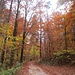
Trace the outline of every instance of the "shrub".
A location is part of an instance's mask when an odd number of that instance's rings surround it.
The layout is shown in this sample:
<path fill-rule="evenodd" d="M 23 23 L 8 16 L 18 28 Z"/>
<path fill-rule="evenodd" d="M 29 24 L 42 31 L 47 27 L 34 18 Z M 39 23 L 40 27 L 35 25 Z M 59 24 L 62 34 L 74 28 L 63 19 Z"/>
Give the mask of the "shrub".
<path fill-rule="evenodd" d="M 64 51 L 59 51 L 53 54 L 53 56 L 51 60 L 51 64 L 62 65 L 69 64 L 73 65 L 71 64 L 75 64 L 75 51 L 73 50 L 62 50 Z"/>
<path fill-rule="evenodd" d="M 21 64 L 19 62 L 18 64 L 10 69 L 4 70 L 4 68 L 1 69 L 0 75 L 15 75 L 17 71 L 21 68 Z"/>

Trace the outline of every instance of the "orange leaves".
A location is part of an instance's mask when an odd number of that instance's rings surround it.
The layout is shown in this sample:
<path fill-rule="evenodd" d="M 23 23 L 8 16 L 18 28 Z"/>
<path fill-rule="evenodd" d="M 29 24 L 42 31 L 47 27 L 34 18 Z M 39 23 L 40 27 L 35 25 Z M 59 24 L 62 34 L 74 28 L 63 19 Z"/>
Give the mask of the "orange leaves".
<path fill-rule="evenodd" d="M 23 25 L 23 20 L 24 22 L 23 18 L 19 18 L 18 21 L 18 25 L 17 34 L 20 35 L 23 31 L 24 30 Z"/>

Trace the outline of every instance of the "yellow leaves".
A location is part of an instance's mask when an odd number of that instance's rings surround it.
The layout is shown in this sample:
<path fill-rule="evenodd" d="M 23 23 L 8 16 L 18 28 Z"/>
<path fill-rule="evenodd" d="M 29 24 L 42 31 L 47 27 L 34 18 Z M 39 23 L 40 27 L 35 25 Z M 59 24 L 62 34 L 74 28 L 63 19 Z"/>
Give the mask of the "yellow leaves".
<path fill-rule="evenodd" d="M 0 31 L 1 35 L 6 36 L 8 36 L 12 34 L 12 28 L 9 24 L 5 24 L 0 27 Z"/>
<path fill-rule="evenodd" d="M 10 40 L 9 42 L 8 40 L 6 44 L 7 46 L 8 47 L 12 46 L 12 41 Z"/>
<path fill-rule="evenodd" d="M 4 31 L 1 27 L 0 29 L 0 33 Z"/>
<path fill-rule="evenodd" d="M 36 46 L 33 46 L 30 51 L 30 58 L 35 59 L 33 58 L 38 58 L 39 56 L 39 51 Z"/>

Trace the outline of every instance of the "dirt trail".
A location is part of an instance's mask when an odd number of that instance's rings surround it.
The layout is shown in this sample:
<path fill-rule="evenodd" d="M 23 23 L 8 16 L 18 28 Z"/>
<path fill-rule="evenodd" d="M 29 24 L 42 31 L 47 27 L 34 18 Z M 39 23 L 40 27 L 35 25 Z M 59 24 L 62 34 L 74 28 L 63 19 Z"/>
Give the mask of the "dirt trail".
<path fill-rule="evenodd" d="M 35 62 L 26 62 L 28 63 L 24 63 L 24 64 L 20 71 L 19 71 L 17 75 L 49 75 L 45 73 L 42 68 L 39 67 L 41 66 L 36 65 Z"/>
<path fill-rule="evenodd" d="M 18 73 L 17 75 L 75 75 L 75 66 L 54 66 L 44 65 L 40 65 L 35 62 L 28 62 L 24 63 L 23 67 L 21 69 Z"/>
<path fill-rule="evenodd" d="M 28 72 L 29 70 L 29 75 L 49 75 L 45 73 L 40 67 L 36 66 L 32 63 L 29 65 L 29 69 Z"/>

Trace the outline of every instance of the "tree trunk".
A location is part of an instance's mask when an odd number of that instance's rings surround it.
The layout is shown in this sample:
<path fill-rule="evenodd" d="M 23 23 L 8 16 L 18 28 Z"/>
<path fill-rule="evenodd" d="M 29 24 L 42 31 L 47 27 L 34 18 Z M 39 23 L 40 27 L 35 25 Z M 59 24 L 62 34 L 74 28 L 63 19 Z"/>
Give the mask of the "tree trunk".
<path fill-rule="evenodd" d="M 65 42 L 65 50 L 69 49 L 68 48 L 67 45 L 67 39 L 66 34 L 67 36 L 66 30 L 66 26 L 65 29 L 65 36 L 64 34 Z"/>
<path fill-rule="evenodd" d="M 75 24 L 73 27 L 73 48 L 75 51 Z"/>
<path fill-rule="evenodd" d="M 22 45 L 20 58 L 20 63 L 23 62 L 23 57 L 24 49 L 25 41 L 24 43 L 26 36 L 26 28 L 27 20 L 26 22 L 27 14 L 27 7 L 25 5 L 25 15 L 24 24 L 24 28 L 22 41 Z M 27 5 L 27 2 L 26 3 Z"/>
<path fill-rule="evenodd" d="M 23 56 L 24 46 L 25 42 L 24 41 L 26 36 L 25 35 L 26 32 L 24 30 L 23 34 L 22 45 L 21 54 L 20 59 L 20 63 L 23 62 Z"/>
<path fill-rule="evenodd" d="M 0 0 L 0 13 L 1 15 L 3 9 L 4 3 L 3 5 L 4 0 Z"/>
<path fill-rule="evenodd" d="M 40 29 L 40 60 L 42 58 L 42 54 L 41 50 L 42 46 L 42 41 L 41 34 L 42 34 Z"/>
<path fill-rule="evenodd" d="M 4 61 L 4 55 L 5 53 L 3 49 L 1 56 L 1 61 L 2 65 Z"/>
<path fill-rule="evenodd" d="M 9 12 L 8 19 L 8 23 L 9 23 L 12 10 L 12 6 L 13 0 L 11 0 L 11 3 Z"/>
<path fill-rule="evenodd" d="M 52 52 L 51 45 L 51 41 L 49 37 L 49 43 L 48 50 L 49 58 L 48 56 L 49 60 L 52 56 Z"/>
<path fill-rule="evenodd" d="M 17 36 L 17 31 L 18 23 L 18 19 L 19 11 L 20 1 L 18 0 L 18 4 L 17 11 L 16 15 L 14 28 L 13 35 L 14 37 Z"/>
<path fill-rule="evenodd" d="M 18 21 L 19 10 L 20 2 L 22 0 L 18 0 L 17 12 L 16 15 L 14 28 L 13 35 L 13 40 L 11 41 L 15 42 L 16 41 L 15 37 L 17 36 L 17 33 Z M 12 66 L 14 62 L 14 50 L 12 48 L 10 58 L 10 66 Z M 15 43 L 13 43 L 13 44 L 15 48 Z"/>
<path fill-rule="evenodd" d="M 7 37 L 4 38 L 4 43 L 2 52 L 1 57 L 1 62 L 3 65 L 5 53 L 6 41 Z"/>

